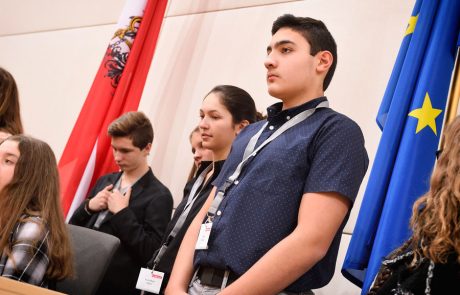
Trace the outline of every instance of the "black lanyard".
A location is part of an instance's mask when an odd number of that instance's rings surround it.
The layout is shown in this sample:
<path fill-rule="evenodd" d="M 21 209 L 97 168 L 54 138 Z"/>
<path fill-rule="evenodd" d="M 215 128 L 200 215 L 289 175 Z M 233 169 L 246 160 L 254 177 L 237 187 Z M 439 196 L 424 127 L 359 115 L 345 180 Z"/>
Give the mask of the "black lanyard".
<path fill-rule="evenodd" d="M 202 171 L 195 181 L 189 194 L 187 202 L 184 208 L 177 221 L 167 238 L 165 242 L 161 247 L 161 248 L 154 253 L 154 260 L 152 270 L 157 265 L 163 256 L 169 244 L 175 237 L 184 224 L 187 217 L 194 203 L 204 186 L 204 182 L 208 173 L 212 168 L 214 164 L 211 163 Z M 198 190 L 201 186 L 201 188 L 198 192 Z"/>

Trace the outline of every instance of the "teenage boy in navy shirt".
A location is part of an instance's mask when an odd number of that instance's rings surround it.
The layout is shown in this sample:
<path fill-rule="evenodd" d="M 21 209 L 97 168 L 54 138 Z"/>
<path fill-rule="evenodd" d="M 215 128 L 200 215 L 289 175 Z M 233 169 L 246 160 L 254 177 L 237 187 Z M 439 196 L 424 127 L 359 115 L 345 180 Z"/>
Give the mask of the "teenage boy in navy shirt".
<path fill-rule="evenodd" d="M 311 289 L 321 288 L 330 281 L 333 275 L 342 231 L 368 166 L 368 159 L 361 130 L 352 120 L 328 107 L 324 92 L 330 83 L 337 63 L 336 43 L 322 21 L 285 15 L 275 21 L 272 28 L 272 38 L 267 48 L 266 66 L 268 91 L 271 96 L 279 98 L 281 102 L 269 107 L 267 120 L 250 125 L 242 131 L 233 143 L 232 150 L 219 176 L 214 182 L 215 187 L 209 199 L 190 227 L 178 253 L 166 294 L 199 294 L 204 290 L 211 290 L 209 294 L 312 294 Z M 290 120 L 296 123 L 259 150 L 266 140 L 290 124 Z M 246 155 L 250 155 L 239 175 L 234 173 Z M 254 149 L 249 148 L 252 141 L 256 142 Z"/>

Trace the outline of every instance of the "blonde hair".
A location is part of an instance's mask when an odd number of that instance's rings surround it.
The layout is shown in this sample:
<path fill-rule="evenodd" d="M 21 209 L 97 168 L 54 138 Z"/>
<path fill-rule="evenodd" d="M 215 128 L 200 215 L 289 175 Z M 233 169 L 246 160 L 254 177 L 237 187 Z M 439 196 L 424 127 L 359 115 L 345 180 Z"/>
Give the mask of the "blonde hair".
<path fill-rule="evenodd" d="M 411 221 L 411 226 L 413 231 L 412 244 L 415 251 L 415 258 L 427 257 L 436 263 L 446 263 L 448 257 L 453 252 L 457 254 L 457 260 L 460 264 L 460 154 L 460 117 L 457 117 L 446 129 L 443 135 L 444 149 L 441 153 L 434 171 L 431 178 L 429 191 L 414 203 Z"/>
<path fill-rule="evenodd" d="M 443 135 L 444 149 L 441 153 L 431 178 L 429 191 L 414 203 L 412 216 L 410 222 L 413 234 L 405 243 L 390 254 L 388 259 L 394 259 L 412 249 L 414 254 L 412 262 L 409 267 L 414 268 L 425 257 L 436 263 L 446 263 L 453 253 L 460 264 L 460 141 L 460 117 L 457 118 L 447 127 Z M 388 265 L 383 264 L 368 295 L 375 295 L 381 287 L 393 273 Z"/>
<path fill-rule="evenodd" d="M 187 180 L 187 182 L 191 181 L 195 176 L 196 172 L 197 172 L 198 168 L 193 161 L 193 164 L 189 173 Z M 200 134 L 199 127 L 200 126 L 196 126 L 192 131 L 189 136 L 189 140 L 191 143 L 192 138 L 194 133 L 196 133 Z"/>

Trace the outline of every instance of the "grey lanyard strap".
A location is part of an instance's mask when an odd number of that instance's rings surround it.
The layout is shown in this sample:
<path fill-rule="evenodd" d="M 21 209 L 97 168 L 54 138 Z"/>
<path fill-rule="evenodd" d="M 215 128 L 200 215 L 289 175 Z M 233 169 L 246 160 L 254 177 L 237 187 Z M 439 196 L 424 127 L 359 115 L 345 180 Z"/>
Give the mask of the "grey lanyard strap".
<path fill-rule="evenodd" d="M 243 159 L 238 165 L 234 172 L 225 182 L 217 193 L 208 211 L 208 220 L 212 220 L 217 211 L 218 208 L 224 197 L 226 190 L 234 183 L 236 183 L 236 180 L 239 176 L 243 168 L 247 162 L 250 157 L 255 157 L 258 152 L 264 147 L 284 132 L 290 128 L 296 125 L 306 119 L 314 113 L 317 109 L 322 108 L 328 108 L 329 106 L 328 101 L 323 101 L 314 108 L 306 110 L 298 114 L 278 128 L 271 136 L 262 143 L 255 149 L 258 140 L 263 131 L 266 127 L 268 123 L 264 124 L 260 130 L 252 137 L 247 145 L 243 155 Z"/>
<path fill-rule="evenodd" d="M 173 228 L 167 238 L 165 242 L 158 251 L 156 251 L 154 255 L 155 257 L 152 270 L 158 264 L 165 252 L 168 247 L 169 243 L 174 239 L 178 232 L 182 227 L 191 209 L 201 190 L 199 192 L 198 189 L 204 184 L 206 177 L 207 173 L 212 169 L 214 163 L 211 163 L 202 171 L 195 181 L 189 194 L 187 202 L 182 212 Z"/>
<path fill-rule="evenodd" d="M 192 206 L 198 194 L 197 193 L 198 189 L 201 187 L 205 180 L 207 173 L 212 169 L 214 164 L 210 163 L 200 174 L 195 181 L 190 192 L 188 196 L 188 199 L 183 211 L 185 211 Z"/>
<path fill-rule="evenodd" d="M 105 219 L 109 213 L 109 210 L 107 209 L 98 213 L 98 216 L 93 226 L 95 229 L 99 229 L 102 223 Z M 114 185 L 111 191 L 114 191 L 115 189 L 119 190 L 122 195 L 124 195 L 128 189 L 130 187 L 125 187 L 123 190 L 121 187 L 121 174 L 120 176 Z"/>

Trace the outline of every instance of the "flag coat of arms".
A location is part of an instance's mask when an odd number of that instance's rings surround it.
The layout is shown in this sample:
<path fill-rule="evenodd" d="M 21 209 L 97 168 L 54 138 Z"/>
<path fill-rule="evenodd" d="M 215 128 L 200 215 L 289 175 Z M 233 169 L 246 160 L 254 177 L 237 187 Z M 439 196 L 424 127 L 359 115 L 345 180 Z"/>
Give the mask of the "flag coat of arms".
<path fill-rule="evenodd" d="M 110 42 L 91 88 L 67 143 L 59 162 L 59 169 L 61 185 L 61 196 L 64 213 L 68 219 L 86 197 L 89 189 L 99 177 L 104 174 L 118 170 L 113 159 L 109 138 L 107 134 L 108 125 L 123 113 L 137 110 L 154 52 L 166 8 L 167 0 L 129 0 L 125 5 L 118 23 L 117 28 Z"/>

